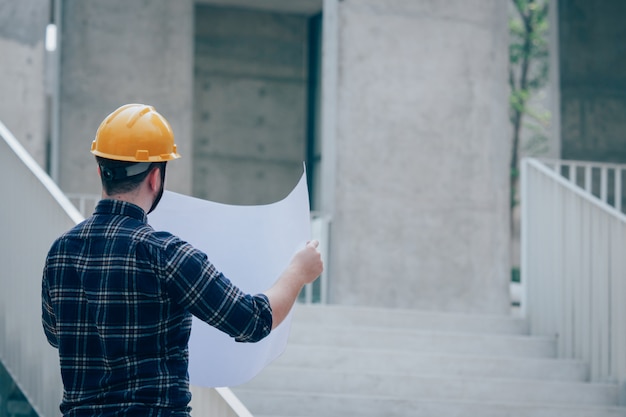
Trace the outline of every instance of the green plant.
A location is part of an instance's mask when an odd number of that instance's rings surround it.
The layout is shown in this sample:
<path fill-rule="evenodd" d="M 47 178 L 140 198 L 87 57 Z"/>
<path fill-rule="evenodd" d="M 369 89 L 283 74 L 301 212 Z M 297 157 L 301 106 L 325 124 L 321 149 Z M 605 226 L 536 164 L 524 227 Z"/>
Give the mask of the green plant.
<path fill-rule="evenodd" d="M 510 118 L 512 126 L 512 150 L 510 163 L 511 197 L 511 208 L 515 207 L 517 200 L 516 192 L 519 173 L 519 164 L 520 144 L 523 128 L 528 129 L 531 134 L 529 141 L 529 151 L 536 154 L 545 151 L 547 139 L 545 132 L 550 119 L 550 114 L 546 111 L 531 105 L 532 99 L 536 93 L 546 86 L 548 79 L 548 43 L 547 39 L 548 25 L 548 13 L 549 7 L 548 0 L 512 0 L 515 13 L 509 20 L 510 39 L 509 52 Z"/>

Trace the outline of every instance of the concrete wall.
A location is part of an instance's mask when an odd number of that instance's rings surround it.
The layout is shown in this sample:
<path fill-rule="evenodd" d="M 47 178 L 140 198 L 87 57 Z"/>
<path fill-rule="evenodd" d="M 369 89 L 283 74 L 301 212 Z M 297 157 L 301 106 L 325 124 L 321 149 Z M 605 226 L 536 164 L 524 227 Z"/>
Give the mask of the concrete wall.
<path fill-rule="evenodd" d="M 234 204 L 264 204 L 282 199 L 292 190 L 302 174 L 302 163 L 305 159 L 307 83 L 307 18 L 300 15 L 206 6 L 196 6 L 196 33 L 194 96 L 194 162 L 193 195 L 212 200 Z"/>
<path fill-rule="evenodd" d="M 66 192 L 100 193 L 100 187 L 90 146 L 100 122 L 121 104 L 136 102 L 151 104 L 168 119 L 174 131 L 178 148 L 184 159 L 174 161 L 168 165 L 168 189 L 189 193 L 191 188 L 192 146 L 191 142 L 193 55 L 193 0 L 98 0 L 94 1 L 64 0 L 63 5 L 60 116 L 61 139 L 60 148 L 61 158 L 60 187 Z"/>
<path fill-rule="evenodd" d="M 510 142 L 507 107 L 507 74 L 508 54 L 507 3 L 498 0 L 460 1 L 345 0 L 339 2 L 338 123 L 336 146 L 336 186 L 332 236 L 331 300 L 338 303 L 427 309 L 499 313 L 507 311 L 509 270 L 508 169 Z"/>
<path fill-rule="evenodd" d="M 325 202 L 331 200 L 333 222 L 330 264 L 331 300 L 335 303 L 479 312 L 508 312 L 508 281 L 509 275 L 508 168 L 510 136 L 507 109 L 507 3 L 496 0 L 461 1 L 345 0 L 335 2 L 337 16 L 335 32 L 336 62 L 325 61 L 323 77 L 329 77 L 329 67 L 337 75 L 334 102 L 323 96 L 322 107 L 332 103 L 334 119 L 326 117 L 323 132 L 336 132 L 330 148 L 322 148 Z M 61 187 L 67 192 L 98 192 L 99 186 L 89 148 L 99 122 L 119 104 L 139 101 L 153 104 L 171 121 L 183 159 L 170 164 L 168 188 L 226 202 L 242 204 L 272 202 L 288 192 L 300 175 L 306 137 L 306 17 L 201 6 L 194 24 L 193 1 L 65 0 L 63 9 L 61 99 Z M 194 55 L 194 35 L 198 46 Z"/>
<path fill-rule="evenodd" d="M 626 26 L 623 22 L 623 17 L 626 13 L 626 2 L 619 0 L 609 0 L 598 2 L 591 2 L 583 0 L 559 0 L 559 19 L 561 110 L 562 158 L 626 163 L 626 47 Z"/>
<path fill-rule="evenodd" d="M 39 164 L 45 168 L 46 162 L 46 125 L 44 71 L 45 57 L 44 38 L 49 16 L 49 0 L 21 0 L 19 1 L 0 1 L 0 119 L 21 142 Z"/>

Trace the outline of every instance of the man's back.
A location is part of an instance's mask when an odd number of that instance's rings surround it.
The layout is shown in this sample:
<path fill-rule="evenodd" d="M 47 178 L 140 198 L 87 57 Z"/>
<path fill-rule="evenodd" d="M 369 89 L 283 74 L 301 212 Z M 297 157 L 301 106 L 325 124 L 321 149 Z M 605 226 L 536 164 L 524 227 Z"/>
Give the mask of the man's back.
<path fill-rule="evenodd" d="M 187 352 L 186 348 L 192 316 L 168 298 L 165 281 L 155 275 L 152 265 L 158 261 L 151 229 L 145 225 L 143 211 L 131 205 L 121 205 L 108 199 L 108 206 L 118 205 L 120 210 L 107 214 L 106 208 L 73 229 L 55 242 L 48 258 L 44 281 L 57 320 L 56 335 L 48 338 L 56 339 L 61 359 L 61 369 L 66 390 L 62 407 L 64 413 L 71 408 L 79 415 L 81 404 L 90 415 L 96 404 L 117 407 L 164 407 L 185 410 L 189 397 L 186 375 Z"/>
<path fill-rule="evenodd" d="M 146 224 L 145 212 L 133 204 L 113 200 L 103 200 L 98 206 L 94 215 L 58 239 L 49 252 L 43 278 L 44 328 L 51 344 L 58 347 L 65 390 L 61 410 L 65 415 L 93 415 L 94 411 L 110 414 L 121 411 L 126 415 L 187 415 L 190 398 L 187 373 L 187 346 L 191 323 L 191 312 L 241 340 L 266 336 L 271 326 L 271 312 L 269 305 L 260 307 L 258 314 L 254 310 L 265 301 L 241 294 L 207 261 L 205 256 L 169 233 L 156 232 Z M 251 317 L 265 316 L 255 335 L 241 334 L 250 322 L 238 323 L 228 319 L 229 313 L 241 308 Z M 223 305 L 231 304 L 227 311 L 218 311 L 209 299 L 209 293 Z"/>

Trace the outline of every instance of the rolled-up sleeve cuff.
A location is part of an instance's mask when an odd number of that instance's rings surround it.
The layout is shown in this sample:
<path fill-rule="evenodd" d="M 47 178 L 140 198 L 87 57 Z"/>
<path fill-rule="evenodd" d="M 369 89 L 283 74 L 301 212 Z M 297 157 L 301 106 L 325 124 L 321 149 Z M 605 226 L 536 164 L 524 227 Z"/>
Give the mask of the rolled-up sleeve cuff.
<path fill-rule="evenodd" d="M 272 312 L 269 300 L 266 295 L 262 294 L 253 295 L 255 308 L 258 313 L 255 318 L 251 319 L 249 325 L 243 333 L 235 338 L 235 341 L 240 342 L 251 343 L 258 342 L 270 334 L 272 327 Z"/>

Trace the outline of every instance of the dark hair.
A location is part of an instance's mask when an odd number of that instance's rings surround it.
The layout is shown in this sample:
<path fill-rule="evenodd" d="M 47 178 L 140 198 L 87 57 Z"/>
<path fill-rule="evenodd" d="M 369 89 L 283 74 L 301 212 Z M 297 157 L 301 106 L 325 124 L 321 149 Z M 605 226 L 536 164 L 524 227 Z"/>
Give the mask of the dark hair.
<path fill-rule="evenodd" d="M 113 195 L 125 193 L 135 190 L 154 168 L 160 168 L 162 176 L 164 175 L 166 162 L 148 162 L 142 163 L 121 161 L 108 159 L 96 156 L 96 160 L 100 168 L 100 175 L 102 186 L 107 195 Z"/>

